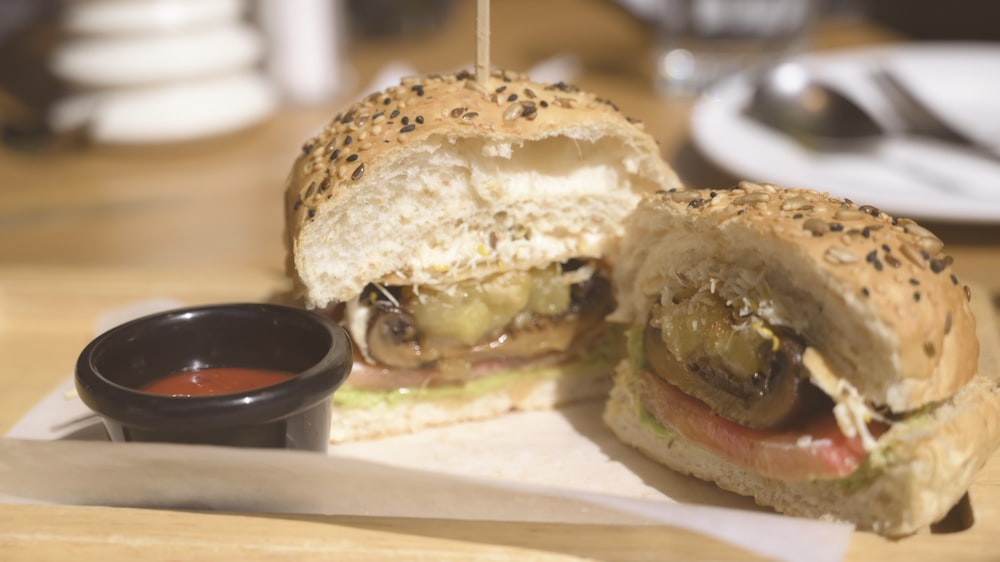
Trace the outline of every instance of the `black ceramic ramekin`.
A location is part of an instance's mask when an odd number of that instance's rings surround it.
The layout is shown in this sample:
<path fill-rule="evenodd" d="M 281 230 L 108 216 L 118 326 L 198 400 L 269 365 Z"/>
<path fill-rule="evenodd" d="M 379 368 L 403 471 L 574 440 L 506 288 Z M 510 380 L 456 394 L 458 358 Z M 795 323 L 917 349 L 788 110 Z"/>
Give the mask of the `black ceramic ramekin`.
<path fill-rule="evenodd" d="M 349 375 L 352 363 L 351 342 L 342 327 L 322 316 L 302 309 L 268 304 L 236 303 L 185 308 L 140 318 L 109 330 L 89 343 L 79 357 L 76 368 L 76 386 L 83 403 L 102 416 L 112 441 L 142 441 L 327 451 L 332 395 Z M 292 378 L 264 388 L 228 394 L 185 397 L 159 395 L 137 390 L 154 380 L 176 372 L 223 367 L 270 370 L 294 373 Z"/>

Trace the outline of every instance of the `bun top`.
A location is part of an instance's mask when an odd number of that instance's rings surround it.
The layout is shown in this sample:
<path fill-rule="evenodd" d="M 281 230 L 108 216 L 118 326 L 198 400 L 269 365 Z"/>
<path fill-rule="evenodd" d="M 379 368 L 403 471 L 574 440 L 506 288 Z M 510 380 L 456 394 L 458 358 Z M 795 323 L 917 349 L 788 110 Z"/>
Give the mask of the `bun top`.
<path fill-rule="evenodd" d="M 293 166 L 286 185 L 286 236 L 289 270 L 308 307 L 355 298 L 368 283 L 401 284 L 443 284 L 509 269 L 525 269 L 577 257 L 601 257 L 622 233 L 622 220 L 634 207 L 642 193 L 680 185 L 651 136 L 610 102 L 566 84 L 540 84 L 511 72 L 494 72 L 484 88 L 468 72 L 404 79 L 400 85 L 370 95 L 337 116 L 316 136 L 308 141 Z"/>
<path fill-rule="evenodd" d="M 977 373 L 978 347 L 968 288 L 960 283 L 938 237 L 911 219 L 895 218 L 878 209 L 812 191 L 742 182 L 733 190 L 666 190 L 646 198 L 630 219 L 615 277 L 619 307 L 612 317 L 629 322 L 645 322 L 652 302 L 666 294 L 707 287 L 730 302 L 742 303 L 770 324 L 791 328 L 827 359 L 837 375 L 854 386 L 867 401 L 904 412 L 950 396 Z"/>

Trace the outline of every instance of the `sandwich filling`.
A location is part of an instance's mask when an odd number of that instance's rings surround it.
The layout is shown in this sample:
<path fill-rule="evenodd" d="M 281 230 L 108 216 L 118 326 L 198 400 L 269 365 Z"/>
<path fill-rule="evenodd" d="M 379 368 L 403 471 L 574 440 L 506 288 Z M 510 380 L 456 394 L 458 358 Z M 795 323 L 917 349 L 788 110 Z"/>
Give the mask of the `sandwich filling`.
<path fill-rule="evenodd" d="M 473 380 L 517 368 L 554 366 L 572 360 L 589 344 L 599 339 L 604 330 L 603 317 L 614 307 L 609 280 L 596 260 L 572 260 L 544 268 L 496 273 L 481 279 L 472 279 L 445 286 L 397 286 L 369 285 L 356 301 L 335 306 L 328 312 L 347 327 L 355 344 L 355 366 L 342 394 L 349 395 L 351 390 L 384 393 L 462 386 Z"/>
<path fill-rule="evenodd" d="M 768 323 L 746 305 L 735 306 L 712 290 L 675 293 L 652 306 L 647 325 L 630 331 L 629 344 L 636 393 L 644 413 L 660 425 L 723 455 L 731 462 L 745 466 L 765 476 L 786 480 L 837 479 L 849 476 L 863 464 L 877 437 L 885 428 L 866 415 L 845 420 L 834 413 L 846 409 L 844 402 L 832 399 L 829 390 L 815 385 L 810 367 L 816 364 L 815 351 L 804 338 L 788 329 Z M 859 432 L 853 422 L 857 421 L 865 428 Z"/>

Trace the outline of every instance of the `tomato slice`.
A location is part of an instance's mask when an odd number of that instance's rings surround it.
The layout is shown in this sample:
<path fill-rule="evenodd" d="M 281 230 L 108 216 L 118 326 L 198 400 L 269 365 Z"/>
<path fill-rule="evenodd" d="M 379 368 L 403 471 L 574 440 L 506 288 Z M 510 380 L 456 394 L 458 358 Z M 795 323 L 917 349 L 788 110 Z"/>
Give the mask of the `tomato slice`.
<path fill-rule="evenodd" d="M 848 438 L 841 432 L 831 411 L 813 416 L 802 425 L 793 429 L 771 430 L 747 428 L 714 415 L 704 403 L 683 393 L 679 389 L 648 371 L 640 373 L 639 394 L 641 402 L 654 418 L 683 437 L 717 453 L 732 463 L 745 467 L 766 477 L 788 481 L 802 481 L 820 479 L 839 479 L 849 476 L 864 462 L 866 455 L 860 437 Z"/>

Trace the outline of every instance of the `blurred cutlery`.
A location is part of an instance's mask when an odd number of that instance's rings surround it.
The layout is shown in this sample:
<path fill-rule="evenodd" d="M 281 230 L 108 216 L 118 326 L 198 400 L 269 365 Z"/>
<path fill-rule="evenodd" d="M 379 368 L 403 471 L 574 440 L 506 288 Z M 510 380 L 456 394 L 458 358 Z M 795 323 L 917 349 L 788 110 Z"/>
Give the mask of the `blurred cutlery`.
<path fill-rule="evenodd" d="M 988 144 L 962 133 L 943 120 L 916 95 L 912 92 L 910 88 L 892 72 L 884 68 L 872 73 L 872 81 L 890 103 L 892 108 L 905 124 L 906 132 L 929 137 L 964 146 L 981 152 L 985 155 L 995 158 L 1000 158 L 1000 144 Z"/>
<path fill-rule="evenodd" d="M 748 116 L 789 136 L 805 146 L 817 150 L 840 149 L 853 149 L 858 144 L 872 143 L 886 134 L 882 126 L 864 109 L 840 91 L 813 78 L 804 67 L 796 63 L 783 63 L 766 72 L 761 78 L 745 111 Z"/>
<path fill-rule="evenodd" d="M 869 148 L 877 141 L 893 133 L 887 130 L 866 110 L 841 91 L 812 77 L 804 66 L 788 61 L 775 67 L 762 76 L 745 111 L 748 116 L 791 137 L 804 146 L 816 150 L 853 150 Z M 872 80 L 902 120 L 905 133 L 929 137 L 974 149 L 980 154 L 1000 160 L 1000 147 L 982 144 L 960 134 L 937 117 L 896 78 L 885 69 L 873 73 Z"/>

